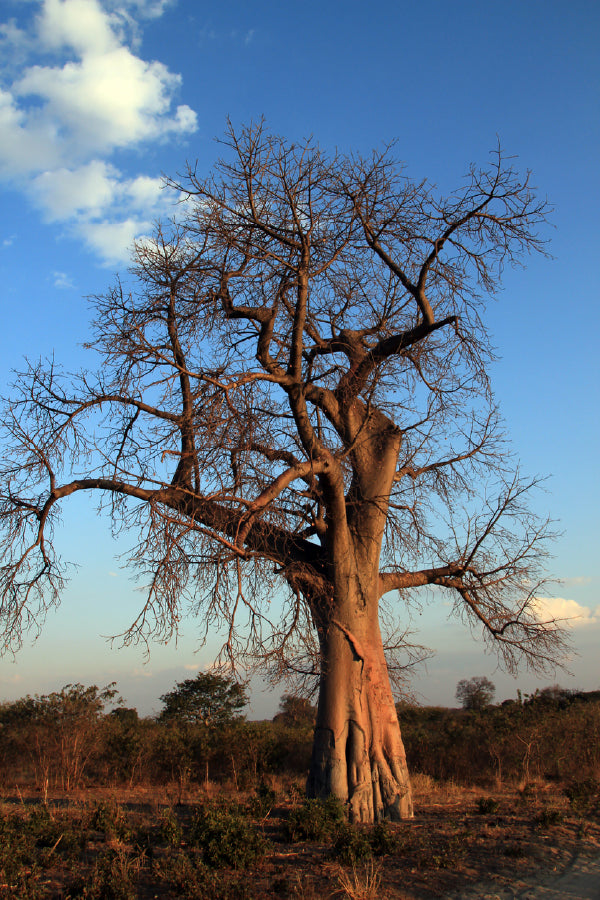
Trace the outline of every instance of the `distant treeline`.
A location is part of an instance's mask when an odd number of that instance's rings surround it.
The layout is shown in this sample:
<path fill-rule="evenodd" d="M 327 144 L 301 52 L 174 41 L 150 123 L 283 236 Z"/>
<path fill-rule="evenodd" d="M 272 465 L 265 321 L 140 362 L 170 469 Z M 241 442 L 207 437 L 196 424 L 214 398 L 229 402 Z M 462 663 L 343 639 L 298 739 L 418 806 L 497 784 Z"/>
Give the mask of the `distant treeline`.
<path fill-rule="evenodd" d="M 44 792 L 103 785 L 169 784 L 182 791 L 192 784 L 227 781 L 240 790 L 255 788 L 268 775 L 306 776 L 310 758 L 315 711 L 305 699 L 285 695 L 279 712 L 272 721 L 248 722 L 241 715 L 246 696 L 222 680 L 219 686 L 203 675 L 211 703 L 202 705 L 197 702 L 197 679 L 183 683 L 162 698 L 165 708 L 157 718 L 140 718 L 135 710 L 119 705 L 108 711 L 117 694 L 113 685 L 104 688 L 70 685 L 53 694 L 0 704 L 0 779 L 3 789 L 34 788 Z M 600 777 L 600 692 L 575 693 L 556 688 L 476 710 L 423 707 L 402 703 L 397 706 L 410 769 L 440 780 L 468 784 L 503 782 L 528 782 L 536 778 L 566 781 L 575 778 Z"/>
<path fill-rule="evenodd" d="M 526 783 L 534 779 L 565 781 L 575 778 L 600 777 L 600 692 L 575 692 L 554 686 L 523 697 L 519 691 L 517 700 L 508 700 L 498 705 L 489 705 L 480 710 L 459 710 L 398 704 L 398 711 L 410 769 L 425 773 L 439 780 L 452 780 L 462 784 L 484 783 L 488 781 Z"/>

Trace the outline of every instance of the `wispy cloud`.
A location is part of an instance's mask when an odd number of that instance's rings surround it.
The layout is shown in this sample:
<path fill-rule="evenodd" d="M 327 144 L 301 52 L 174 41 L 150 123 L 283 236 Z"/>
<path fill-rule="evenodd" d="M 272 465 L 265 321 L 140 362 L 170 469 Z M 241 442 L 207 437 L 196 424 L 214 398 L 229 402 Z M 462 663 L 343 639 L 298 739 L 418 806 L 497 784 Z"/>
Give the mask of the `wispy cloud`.
<path fill-rule="evenodd" d="M 209 25 L 205 25 L 200 28 L 198 35 L 199 41 L 212 41 L 231 42 L 235 44 L 242 44 L 247 47 L 253 42 L 258 30 L 254 28 L 243 31 L 236 28 L 226 31 L 219 32 Z"/>
<path fill-rule="evenodd" d="M 108 263 L 123 258 L 133 239 L 144 233 L 165 204 L 159 179 L 145 174 L 128 178 L 108 160 L 117 151 L 192 133 L 197 127 L 197 115 L 187 104 L 174 105 L 182 77 L 159 62 L 145 60 L 135 52 L 140 19 L 160 16 L 168 4 L 163 0 L 35 0 L 29 5 L 34 13 L 25 28 L 20 28 L 11 20 L 0 27 L 0 49 L 6 62 L 0 73 L 7 88 L 0 90 L 0 176 L 20 185 L 48 222 L 62 223 Z"/>
<path fill-rule="evenodd" d="M 151 670 L 137 667 L 131 673 L 131 677 L 138 679 L 138 678 L 142 678 L 146 679 L 148 678 L 152 678 L 154 673 Z"/>
<path fill-rule="evenodd" d="M 202 26 L 198 33 L 198 38 L 200 41 L 207 40 L 214 41 L 217 37 L 217 33 L 212 27 L 208 26 Z"/>
<path fill-rule="evenodd" d="M 68 274 L 64 272 L 58 271 L 53 272 L 54 286 L 59 289 L 72 289 L 75 287 L 74 283 Z"/>

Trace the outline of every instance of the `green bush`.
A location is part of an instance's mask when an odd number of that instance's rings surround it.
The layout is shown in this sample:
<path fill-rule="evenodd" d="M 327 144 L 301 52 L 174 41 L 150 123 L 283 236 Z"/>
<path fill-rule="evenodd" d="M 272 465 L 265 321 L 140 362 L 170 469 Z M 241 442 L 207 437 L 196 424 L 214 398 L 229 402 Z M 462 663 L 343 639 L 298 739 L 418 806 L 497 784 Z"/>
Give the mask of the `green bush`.
<path fill-rule="evenodd" d="M 166 881 L 174 890 L 179 900 L 203 900 L 208 896 L 205 890 L 209 871 L 203 863 L 182 849 L 177 849 L 157 862 L 153 870 L 159 881 Z"/>
<path fill-rule="evenodd" d="M 132 835 L 132 830 L 125 814 L 122 809 L 116 802 L 100 800 L 95 803 L 90 815 L 89 826 L 92 830 L 103 832 L 109 838 L 117 838 L 123 840 L 129 839 Z"/>
<path fill-rule="evenodd" d="M 397 852 L 399 847 L 399 841 L 396 835 L 391 829 L 388 821 L 382 821 L 373 826 L 369 838 L 372 850 L 375 856 L 381 856 L 391 854 Z"/>
<path fill-rule="evenodd" d="M 248 882 L 247 876 L 223 876 L 223 873 L 214 871 L 198 858 L 194 856 L 195 851 L 187 852 L 181 847 L 161 859 L 155 865 L 153 871 L 157 879 L 162 883 L 168 883 L 178 900 L 251 900 L 255 897 L 254 884 Z M 162 896 L 161 892 L 153 896 Z"/>
<path fill-rule="evenodd" d="M 314 799 L 308 799 L 299 807 L 291 812 L 287 824 L 287 835 L 290 841 L 322 841 L 331 835 L 346 819 L 345 811 L 341 801 L 330 795 L 326 800 Z"/>
<path fill-rule="evenodd" d="M 142 858 L 128 854 L 124 849 L 106 851 L 99 856 L 95 864 L 92 874 L 90 887 L 85 896 L 91 900 L 136 900 L 138 893 L 136 889 L 137 876 L 142 863 Z"/>
<path fill-rule="evenodd" d="M 30 870 L 34 864 L 35 853 L 34 840 L 23 827 L 23 822 L 15 814 L 8 816 L 0 814 L 0 881 L 9 887 L 22 881 L 24 872 Z"/>
<path fill-rule="evenodd" d="M 50 812 L 46 806 L 39 806 L 32 811 L 28 817 L 20 823 L 20 827 L 25 835 L 29 836 L 34 843 L 36 850 L 42 851 L 36 855 L 41 865 L 48 866 L 53 864 L 55 856 L 70 859 L 77 858 L 86 845 L 87 841 L 87 830 L 81 819 L 66 813 Z"/>
<path fill-rule="evenodd" d="M 332 854 L 337 860 L 346 865 L 354 865 L 358 862 L 372 857 L 373 851 L 369 836 L 365 829 L 344 822 L 339 826 L 333 843 Z"/>
<path fill-rule="evenodd" d="M 212 867 L 230 866 L 236 869 L 246 868 L 263 856 L 266 851 L 267 843 L 263 836 L 246 820 L 238 813 L 233 813 L 225 809 L 210 807 L 197 813 L 192 822 L 189 835 L 190 842 L 201 849 L 204 862 Z"/>
<path fill-rule="evenodd" d="M 183 835 L 182 828 L 172 809 L 167 809 L 162 812 L 159 830 L 159 835 L 161 840 L 170 845 L 175 845 L 180 843 Z"/>
<path fill-rule="evenodd" d="M 276 792 L 272 789 L 262 780 L 255 794 L 248 802 L 248 812 L 253 816 L 260 818 L 264 818 L 269 814 L 275 803 L 276 799 Z"/>

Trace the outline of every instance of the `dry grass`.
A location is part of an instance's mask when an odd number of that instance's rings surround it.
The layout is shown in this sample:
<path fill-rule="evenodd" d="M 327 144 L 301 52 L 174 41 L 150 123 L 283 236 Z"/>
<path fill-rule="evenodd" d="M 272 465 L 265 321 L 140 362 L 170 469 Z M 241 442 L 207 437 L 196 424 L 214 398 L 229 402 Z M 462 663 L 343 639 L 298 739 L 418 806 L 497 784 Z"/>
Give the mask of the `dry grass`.
<path fill-rule="evenodd" d="M 469 797 L 479 793 L 480 789 L 459 785 L 451 781 L 445 782 L 436 781 L 431 775 L 417 773 L 411 776 L 411 783 L 415 804 L 424 803 L 428 804 L 438 802 L 466 802 Z"/>
<path fill-rule="evenodd" d="M 350 871 L 341 870 L 338 876 L 339 883 L 342 894 L 350 900 L 385 900 L 385 894 L 382 888 L 381 866 L 377 864 L 371 859 L 362 866 L 353 865 Z"/>

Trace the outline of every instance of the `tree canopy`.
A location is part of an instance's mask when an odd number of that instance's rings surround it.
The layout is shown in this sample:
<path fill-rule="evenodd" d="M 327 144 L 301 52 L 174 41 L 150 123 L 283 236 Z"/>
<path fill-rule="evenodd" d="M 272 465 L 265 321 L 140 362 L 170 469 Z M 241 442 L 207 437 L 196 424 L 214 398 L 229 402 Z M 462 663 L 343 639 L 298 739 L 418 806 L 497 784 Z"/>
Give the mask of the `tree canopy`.
<path fill-rule="evenodd" d="M 495 685 L 485 676 L 475 676 L 468 679 L 462 679 L 458 682 L 456 690 L 456 698 L 461 704 L 464 709 L 476 710 L 480 710 L 489 705 L 493 700 L 496 690 Z"/>
<path fill-rule="evenodd" d="M 162 695 L 160 699 L 164 706 L 159 717 L 162 721 L 172 720 L 214 728 L 229 724 L 242 716 L 242 711 L 248 703 L 247 693 L 244 687 L 224 675 L 208 672 L 201 672 L 194 678 L 179 682 L 174 689 Z"/>
<path fill-rule="evenodd" d="M 274 719 L 276 721 L 290 727 L 307 726 L 313 726 L 316 718 L 316 710 L 306 698 L 287 693 L 284 693 L 280 701 L 279 710 Z"/>
<path fill-rule="evenodd" d="M 55 726 L 60 722 L 66 727 L 73 727 L 75 723 L 87 722 L 89 724 L 98 719 L 105 713 L 105 707 L 110 704 L 122 704 L 114 682 L 99 689 L 95 684 L 87 687 L 80 683 L 65 685 L 61 690 L 45 695 L 27 696 L 19 700 L 0 704 L 0 725 L 15 725 L 27 723 L 45 723 Z M 118 705 L 112 711 L 113 713 L 122 710 Z"/>

